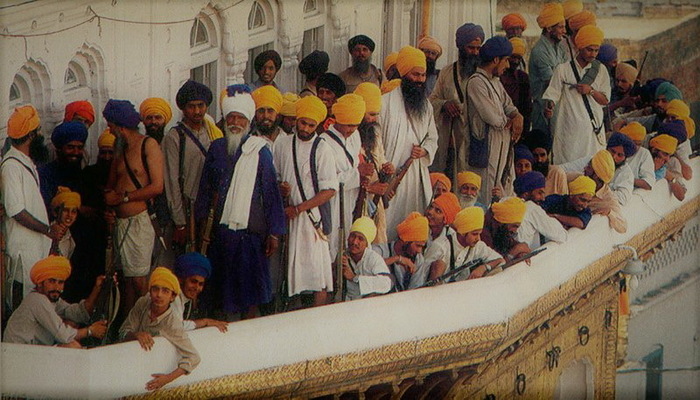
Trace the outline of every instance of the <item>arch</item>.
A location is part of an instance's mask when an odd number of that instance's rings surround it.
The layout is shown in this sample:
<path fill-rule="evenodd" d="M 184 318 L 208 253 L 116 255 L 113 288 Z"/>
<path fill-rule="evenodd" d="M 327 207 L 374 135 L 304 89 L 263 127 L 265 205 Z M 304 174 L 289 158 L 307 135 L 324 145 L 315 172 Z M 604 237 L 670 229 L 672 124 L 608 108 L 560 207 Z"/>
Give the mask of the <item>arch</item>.
<path fill-rule="evenodd" d="M 592 400 L 594 397 L 594 367 L 590 360 L 584 358 L 571 361 L 562 371 L 557 380 L 554 397 L 555 399 L 568 400 Z"/>
<path fill-rule="evenodd" d="M 248 17 L 248 29 L 251 34 L 267 31 L 275 28 L 275 13 L 270 3 L 266 0 L 255 0 L 251 6 Z"/>
<path fill-rule="evenodd" d="M 50 101 L 49 94 L 51 86 L 48 69 L 44 63 L 30 58 L 17 72 L 9 89 L 14 90 L 16 96 L 14 100 L 9 102 L 11 108 L 21 104 L 31 103 L 41 115 L 45 115 L 49 108 Z"/>
<path fill-rule="evenodd" d="M 220 43 L 221 43 L 221 22 L 217 17 L 213 17 L 219 14 L 210 2 L 206 7 L 201 10 L 197 15 L 190 31 L 190 51 L 191 51 L 189 79 L 202 83 L 209 87 L 215 94 L 218 90 L 219 76 L 221 68 L 219 64 L 219 60 L 222 54 Z M 217 105 L 218 102 L 213 102 L 209 109 L 209 114 L 216 117 Z"/>

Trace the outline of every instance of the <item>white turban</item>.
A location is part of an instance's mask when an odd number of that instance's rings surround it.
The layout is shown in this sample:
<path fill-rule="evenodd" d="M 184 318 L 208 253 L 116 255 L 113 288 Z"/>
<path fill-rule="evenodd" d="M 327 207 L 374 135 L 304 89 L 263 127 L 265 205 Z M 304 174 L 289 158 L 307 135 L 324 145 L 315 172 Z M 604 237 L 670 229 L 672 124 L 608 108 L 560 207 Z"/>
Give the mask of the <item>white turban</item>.
<path fill-rule="evenodd" d="M 256 110 L 256 105 L 250 93 L 237 93 L 233 96 L 226 96 L 222 98 L 221 103 L 222 111 L 224 118 L 231 112 L 236 112 L 241 114 L 247 118 L 249 122 L 252 121 Z"/>

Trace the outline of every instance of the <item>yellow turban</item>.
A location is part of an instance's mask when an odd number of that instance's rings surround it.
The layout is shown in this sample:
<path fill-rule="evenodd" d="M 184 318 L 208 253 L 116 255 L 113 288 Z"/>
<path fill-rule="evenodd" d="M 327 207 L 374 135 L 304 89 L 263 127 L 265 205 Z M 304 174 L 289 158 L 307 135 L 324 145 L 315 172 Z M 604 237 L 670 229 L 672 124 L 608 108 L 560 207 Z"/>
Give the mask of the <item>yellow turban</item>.
<path fill-rule="evenodd" d="M 543 6 L 538 17 L 537 18 L 537 22 L 540 28 L 545 28 L 553 26 L 565 21 L 563 8 L 560 3 L 547 3 L 543 5 Z"/>
<path fill-rule="evenodd" d="M 262 108 L 272 108 L 275 112 L 279 113 L 282 106 L 283 101 L 283 97 L 280 91 L 275 87 L 271 85 L 266 85 L 260 87 L 254 91 L 253 91 L 251 95 L 255 103 L 256 110 Z"/>
<path fill-rule="evenodd" d="M 527 28 L 527 24 L 524 18 L 521 14 L 517 13 L 512 13 L 505 15 L 502 19 L 501 24 L 504 31 L 512 27 L 522 27 L 523 31 Z"/>
<path fill-rule="evenodd" d="M 638 122 L 634 121 L 629 123 L 620 129 L 619 131 L 624 134 L 628 136 L 631 140 L 636 141 L 643 141 L 646 136 L 647 132 L 645 127 Z"/>
<path fill-rule="evenodd" d="M 423 241 L 427 241 L 429 234 L 429 226 L 427 218 L 417 212 L 413 212 L 408 215 L 404 221 L 397 225 L 396 229 L 399 237 L 403 242 Z"/>
<path fill-rule="evenodd" d="M 578 49 L 581 49 L 592 45 L 599 46 L 602 44 L 604 36 L 602 30 L 595 26 L 591 25 L 586 25 L 579 30 L 576 35 L 574 41 Z"/>
<path fill-rule="evenodd" d="M 395 66 L 397 62 L 398 56 L 398 52 L 391 52 L 385 57 L 384 61 L 384 65 L 383 65 L 385 73 L 393 66 Z"/>
<path fill-rule="evenodd" d="M 103 133 L 99 136 L 98 141 L 98 148 L 101 147 L 114 147 L 114 145 L 116 138 L 111 132 L 109 128 L 108 128 L 103 131 Z"/>
<path fill-rule="evenodd" d="M 428 35 L 427 35 L 418 40 L 417 47 L 421 50 L 431 50 L 438 53 L 438 59 L 442 54 L 443 50 L 441 46 L 436 39 Z"/>
<path fill-rule="evenodd" d="M 582 175 L 572 181 L 568 183 L 569 191 L 569 195 L 588 194 L 594 195 L 596 190 L 596 185 L 594 181 L 590 178 L 586 176 Z"/>
<path fill-rule="evenodd" d="M 612 156 L 609 151 L 604 149 L 598 151 L 591 160 L 591 165 L 595 173 L 603 182 L 607 184 L 612 180 L 615 170 L 615 165 Z"/>
<path fill-rule="evenodd" d="M 16 108 L 8 120 L 8 136 L 13 139 L 18 139 L 24 137 L 30 132 L 39 127 L 40 121 L 37 110 L 31 105 L 27 105 Z"/>
<path fill-rule="evenodd" d="M 143 121 L 149 115 L 157 114 L 163 116 L 166 124 L 171 120 L 172 116 L 172 111 L 170 106 L 168 102 L 162 98 L 158 98 L 152 97 L 144 100 L 140 105 L 140 116 Z"/>
<path fill-rule="evenodd" d="M 426 69 L 426 58 L 424 53 L 417 48 L 410 46 L 404 46 L 399 52 L 396 65 L 400 76 L 403 77 L 413 69 L 418 68 Z"/>
<path fill-rule="evenodd" d="M 580 30 L 583 26 L 591 25 L 596 26 L 597 22 L 595 14 L 587 10 L 584 10 L 572 16 L 568 20 L 569 26 L 572 30 L 576 31 Z"/>
<path fill-rule="evenodd" d="M 583 4 L 582 0 L 567 0 L 562 3 L 563 14 L 565 19 L 568 19 L 574 15 L 583 11 Z"/>
<path fill-rule="evenodd" d="M 619 79 L 623 79 L 629 83 L 634 83 L 636 79 L 638 72 L 636 68 L 629 64 L 624 62 L 620 62 L 622 63 L 618 63 L 615 69 L 615 76 Z"/>
<path fill-rule="evenodd" d="M 481 177 L 477 174 L 473 172 L 469 171 L 466 171 L 458 173 L 457 178 L 458 185 L 460 188 L 463 184 L 468 183 L 473 185 L 477 187 L 477 191 L 481 189 Z"/>
<path fill-rule="evenodd" d="M 670 155 L 672 155 L 676 152 L 678 140 L 672 136 L 665 134 L 661 134 L 656 136 L 649 141 L 649 147 L 658 149 Z"/>
<path fill-rule="evenodd" d="M 288 92 L 283 95 L 283 99 L 281 108 L 279 112 L 282 116 L 294 117 L 296 114 L 296 101 L 298 101 L 300 97 L 294 93 Z"/>
<path fill-rule="evenodd" d="M 332 109 L 333 114 L 337 123 L 345 125 L 359 125 L 363 119 L 366 111 L 366 108 L 364 100 L 361 96 L 353 93 L 349 93 L 339 98 L 335 104 L 333 104 Z"/>
<path fill-rule="evenodd" d="M 475 206 L 465 208 L 458 212 L 452 225 L 457 232 L 462 235 L 476 230 L 483 229 L 484 221 L 484 211 L 481 207 Z"/>
<path fill-rule="evenodd" d="M 379 87 L 375 84 L 371 82 L 364 82 L 358 85 L 354 91 L 354 93 L 360 96 L 364 99 L 366 107 L 366 112 L 379 112 L 381 109 L 381 97 L 382 93 Z"/>
<path fill-rule="evenodd" d="M 157 286 L 169 289 L 177 295 L 179 295 L 181 290 L 180 285 L 178 279 L 172 271 L 167 268 L 163 267 L 156 267 L 152 272 L 150 277 L 149 284 L 149 291 L 152 286 Z"/>
<path fill-rule="evenodd" d="M 513 37 L 509 39 L 513 49 L 511 54 L 515 55 L 524 56 L 526 51 L 526 44 L 524 40 L 518 37 Z"/>
<path fill-rule="evenodd" d="M 55 209 L 62 204 L 66 208 L 79 208 L 81 205 L 81 197 L 79 193 L 71 191 L 70 188 L 62 186 L 58 186 L 57 193 L 51 201 L 51 208 Z"/>
<path fill-rule="evenodd" d="M 434 172 L 429 174 L 431 183 L 431 187 L 434 187 L 437 182 L 441 182 L 447 189 L 447 191 L 451 191 L 451 187 L 452 187 L 450 179 L 444 174 L 442 173 Z"/>
<path fill-rule="evenodd" d="M 52 278 L 65 281 L 71 275 L 71 266 L 69 261 L 66 257 L 51 255 L 39 261 L 31 268 L 30 275 L 30 279 L 36 286 L 48 279 Z"/>
<path fill-rule="evenodd" d="M 382 94 L 385 94 L 392 91 L 398 87 L 399 87 L 401 83 L 401 79 L 394 79 L 389 81 L 385 80 L 382 84 L 381 86 L 381 90 Z"/>
<path fill-rule="evenodd" d="M 687 103 L 682 100 L 678 99 L 674 99 L 669 102 L 666 112 L 666 114 L 670 116 L 674 116 L 684 121 L 685 126 L 687 135 L 689 139 L 695 136 L 695 124 L 694 120 L 690 116 L 690 109 Z"/>
<path fill-rule="evenodd" d="M 512 224 L 521 223 L 525 214 L 526 206 L 523 199 L 516 197 L 511 197 L 507 199 L 493 204 L 492 203 L 491 208 L 495 220 L 504 224 Z"/>
<path fill-rule="evenodd" d="M 374 240 L 376 236 L 377 230 L 376 226 L 373 220 L 367 216 L 363 216 L 354 221 L 350 229 L 350 232 L 358 232 L 362 234 L 370 245 Z"/>
<path fill-rule="evenodd" d="M 450 224 L 454 221 L 455 217 L 460 210 L 460 205 L 459 200 L 455 194 L 450 192 L 446 192 L 439 196 L 434 199 L 433 202 L 443 213 L 445 217 L 445 223 Z"/>
<path fill-rule="evenodd" d="M 307 96 L 300 99 L 296 102 L 296 115 L 297 119 L 304 118 L 308 118 L 315 121 L 318 124 L 325 120 L 327 113 L 327 108 L 323 102 L 316 96 Z"/>

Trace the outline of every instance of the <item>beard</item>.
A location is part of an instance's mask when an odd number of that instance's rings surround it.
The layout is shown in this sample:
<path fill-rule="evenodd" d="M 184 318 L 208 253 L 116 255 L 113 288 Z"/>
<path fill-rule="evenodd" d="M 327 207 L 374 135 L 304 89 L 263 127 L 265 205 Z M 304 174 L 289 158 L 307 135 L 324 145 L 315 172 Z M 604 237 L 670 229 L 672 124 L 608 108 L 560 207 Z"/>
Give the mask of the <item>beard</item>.
<path fill-rule="evenodd" d="M 115 135 L 114 150 L 114 155 L 115 159 L 118 156 L 123 155 L 125 150 L 126 150 L 126 141 L 123 136 L 120 134 L 119 135 Z"/>
<path fill-rule="evenodd" d="M 545 177 L 548 175 L 549 169 L 549 162 L 534 162 L 533 161 L 532 166 L 533 171 L 536 171 L 542 173 Z"/>
<path fill-rule="evenodd" d="M 31 142 L 29 148 L 29 156 L 36 165 L 41 165 L 47 163 L 49 160 L 49 151 L 45 144 L 45 139 L 43 135 L 37 135 Z"/>
<path fill-rule="evenodd" d="M 363 122 L 358 128 L 358 130 L 363 148 L 367 154 L 370 154 L 375 147 L 376 143 L 377 133 L 379 129 L 379 123 L 375 122 L 367 124 Z"/>
<path fill-rule="evenodd" d="M 150 125 L 146 126 L 145 127 L 145 128 L 147 135 L 153 138 L 159 143 L 161 143 L 163 139 L 164 135 L 164 130 L 165 126 Z"/>
<path fill-rule="evenodd" d="M 401 83 L 401 89 L 404 101 L 404 105 L 407 112 L 410 116 L 421 117 L 426 112 L 428 103 L 426 92 L 426 87 L 424 82 L 414 82 L 406 78 L 402 78 Z"/>
<path fill-rule="evenodd" d="M 265 136 L 269 136 L 273 133 L 276 128 L 276 124 L 273 122 L 270 126 L 266 126 L 262 124 L 257 124 L 256 127 L 257 131 L 261 134 Z"/>
<path fill-rule="evenodd" d="M 458 194 L 458 198 L 460 203 L 460 208 L 465 209 L 463 208 L 475 206 L 474 205 L 476 204 L 477 197 L 475 196 L 460 194 Z"/>
<path fill-rule="evenodd" d="M 464 50 L 460 49 L 458 57 L 458 61 L 460 76 L 463 78 L 467 78 L 473 74 L 479 64 L 480 60 L 478 55 L 472 55 L 465 52 Z"/>
<path fill-rule="evenodd" d="M 494 250 L 502 254 L 506 253 L 510 250 L 510 246 L 513 238 L 515 234 L 510 232 L 505 224 L 500 224 L 496 229 L 493 238 Z"/>
<path fill-rule="evenodd" d="M 431 75 L 435 73 L 436 69 L 436 60 L 434 60 L 426 59 L 426 73 L 427 75 Z"/>
<path fill-rule="evenodd" d="M 229 156 L 233 156 L 239 147 L 242 140 L 246 131 L 247 131 L 247 127 L 243 128 L 236 126 L 228 126 L 228 124 L 225 128 L 225 134 L 227 146 L 227 151 Z"/>
<path fill-rule="evenodd" d="M 368 58 L 367 60 L 363 60 L 355 59 L 352 60 L 352 68 L 357 72 L 361 74 L 365 74 L 369 71 L 371 62 L 372 61 Z"/>

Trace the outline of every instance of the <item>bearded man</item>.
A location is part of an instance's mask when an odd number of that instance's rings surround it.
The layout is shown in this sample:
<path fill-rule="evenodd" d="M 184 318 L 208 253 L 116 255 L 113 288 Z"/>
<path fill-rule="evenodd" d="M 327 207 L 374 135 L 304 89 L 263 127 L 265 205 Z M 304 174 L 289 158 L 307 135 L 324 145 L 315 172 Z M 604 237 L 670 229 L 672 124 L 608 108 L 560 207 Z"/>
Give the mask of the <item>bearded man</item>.
<path fill-rule="evenodd" d="M 51 137 L 52 142 L 56 149 L 56 160 L 44 165 L 38 169 L 41 185 L 42 196 L 48 209 L 52 199 L 56 195 L 58 186 L 65 186 L 75 191 L 82 192 L 82 184 L 81 177 L 82 163 L 84 156 L 84 149 L 88 134 L 87 129 L 83 123 L 77 122 L 66 122 L 57 126 L 54 130 Z"/>
<path fill-rule="evenodd" d="M 427 70 L 426 71 L 426 91 L 427 95 L 431 94 L 435 86 L 438 77 L 440 73 L 440 70 L 436 68 L 437 59 L 439 59 L 443 51 L 441 46 L 437 40 L 430 36 L 426 35 L 418 40 L 417 47 L 425 53 L 426 57 Z"/>
<path fill-rule="evenodd" d="M 253 91 L 251 95 L 255 103 L 255 129 L 252 134 L 265 140 L 270 148 L 271 148 L 281 131 L 277 123 L 278 114 L 281 109 L 283 102 L 282 94 L 273 85 L 265 85 Z"/>
<path fill-rule="evenodd" d="M 161 98 L 152 97 L 144 100 L 140 105 L 139 109 L 141 118 L 145 128 L 147 135 L 155 139 L 159 144 L 163 141 L 165 126 L 168 124 L 172 117 L 172 111 L 170 106 L 167 101 Z"/>
<path fill-rule="evenodd" d="M 372 82 L 380 86 L 385 79 L 382 71 L 371 63 L 371 58 L 375 48 L 375 44 L 372 39 L 364 35 L 356 35 L 348 41 L 348 50 L 352 59 L 352 65 L 339 74 L 340 78 L 344 81 L 347 92 L 352 92 L 361 82 Z"/>

